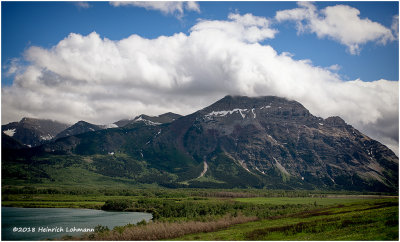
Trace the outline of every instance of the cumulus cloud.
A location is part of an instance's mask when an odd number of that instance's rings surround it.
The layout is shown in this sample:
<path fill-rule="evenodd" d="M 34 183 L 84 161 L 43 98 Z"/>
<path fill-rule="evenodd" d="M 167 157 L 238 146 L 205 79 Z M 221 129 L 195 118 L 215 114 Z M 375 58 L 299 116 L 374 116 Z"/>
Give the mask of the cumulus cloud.
<path fill-rule="evenodd" d="M 150 2 L 142 1 L 113 1 L 115 2 L 110 2 L 110 4 L 116 7 L 123 6 L 131 6 L 142 7 L 149 10 L 156 10 L 160 11 L 164 14 L 171 14 L 176 16 L 179 18 L 183 17 L 184 11 L 192 11 L 200 13 L 200 8 L 198 4 L 198 3 L 192 1 L 188 2 L 184 2 L 182 1 L 178 2 L 168 1 L 148 1 Z"/>
<path fill-rule="evenodd" d="M 323 117 L 338 115 L 351 124 L 375 138 L 379 138 L 387 144 L 398 144 L 398 81 L 379 80 L 372 82 L 364 82 L 360 80 L 343 81 L 338 74 L 327 68 L 315 66 L 308 60 L 294 60 L 289 53 L 277 53 L 270 45 L 260 43 L 265 39 L 272 38 L 276 31 L 270 28 L 267 19 L 248 14 L 244 15 L 230 14 L 226 21 L 201 20 L 191 28 L 189 34 L 179 33 L 172 35 L 149 39 L 136 35 L 117 41 L 102 38 L 94 32 L 86 36 L 72 33 L 52 48 L 30 47 L 25 53 L 25 58 L 30 64 L 16 75 L 12 86 L 2 88 L 2 123 L 15 121 L 25 116 L 54 119 L 73 123 L 79 120 L 84 120 L 94 123 L 110 123 L 122 118 L 133 117 L 142 113 L 156 115 L 170 111 L 182 114 L 189 114 L 210 104 L 228 94 L 253 96 L 268 95 L 282 96 L 299 101 L 315 115 Z M 338 69 L 334 66 L 330 69 Z"/>
<path fill-rule="evenodd" d="M 266 18 L 255 16 L 251 14 L 239 15 L 241 14 L 229 14 L 228 21 L 206 20 L 202 20 L 197 24 L 191 28 L 192 32 L 195 33 L 199 32 L 203 34 L 207 32 L 208 35 L 224 35 L 224 38 L 229 38 L 238 39 L 243 41 L 252 43 L 259 42 L 268 38 L 273 38 L 277 32 L 277 30 L 271 29 L 269 26 L 269 22 Z"/>
<path fill-rule="evenodd" d="M 87 2 L 76 2 L 74 3 L 79 9 L 83 9 L 81 8 L 86 9 L 91 7 L 91 5 Z"/>
<path fill-rule="evenodd" d="M 341 66 L 337 64 L 334 64 L 326 68 L 329 70 L 334 71 L 339 71 L 341 68 Z"/>
<path fill-rule="evenodd" d="M 381 44 L 385 44 L 396 39 L 392 31 L 379 23 L 371 21 L 367 18 L 362 19 L 359 17 L 360 11 L 347 5 L 341 5 L 329 6 L 319 11 L 311 2 L 298 2 L 299 8 L 279 11 L 276 14 L 275 19 L 280 22 L 285 21 L 292 21 L 296 22 L 296 27 L 299 33 L 308 32 L 315 33 L 319 38 L 323 38 L 327 37 L 347 46 L 349 52 L 354 55 L 360 53 L 361 49 L 360 45 L 366 44 L 368 42 L 375 42 Z"/>
<path fill-rule="evenodd" d="M 399 37 L 399 17 L 400 16 L 396 15 L 394 16 L 393 16 L 391 28 L 393 32 L 393 34 L 398 41 Z"/>
<path fill-rule="evenodd" d="M 19 58 L 13 58 L 9 60 L 3 65 L 3 69 L 5 70 L 5 73 L 4 73 L 6 77 L 9 77 L 16 74 L 17 72 L 21 72 L 22 68 L 22 64 L 19 62 L 21 62 Z"/>

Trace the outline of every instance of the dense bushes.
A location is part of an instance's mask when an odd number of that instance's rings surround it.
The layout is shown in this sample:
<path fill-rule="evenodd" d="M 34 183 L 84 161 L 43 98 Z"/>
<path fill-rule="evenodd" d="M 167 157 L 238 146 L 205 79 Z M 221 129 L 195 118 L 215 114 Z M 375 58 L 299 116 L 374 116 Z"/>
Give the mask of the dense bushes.
<path fill-rule="evenodd" d="M 317 206 L 312 204 L 304 204 L 300 205 L 294 204 L 276 205 L 245 203 L 228 200 L 176 199 L 154 198 L 142 198 L 134 202 L 127 199 L 112 199 L 106 201 L 102 208 L 104 210 L 130 211 L 143 212 L 147 212 L 153 214 L 153 220 L 165 220 L 169 221 L 188 220 L 202 220 L 207 217 L 210 218 L 214 218 L 221 217 L 228 214 L 242 214 L 248 216 L 256 216 L 259 218 L 266 218 L 274 216 L 279 216 L 288 213 L 303 211 Z"/>
<path fill-rule="evenodd" d="M 93 163 L 94 168 L 95 166 L 95 172 L 96 172 L 105 176 L 114 177 L 122 177 L 126 178 L 137 179 L 139 174 L 143 174 L 145 171 L 145 166 L 144 162 L 138 161 L 128 156 L 124 155 L 102 156 L 98 155 L 92 157 Z"/>
<path fill-rule="evenodd" d="M 132 201 L 131 201 L 127 199 L 113 199 L 111 200 L 107 200 L 103 206 L 100 208 L 103 210 L 108 210 L 123 211 L 131 207 L 132 207 Z"/>
<path fill-rule="evenodd" d="M 171 200 L 149 199 L 141 199 L 134 205 L 138 208 L 142 208 L 148 210 L 152 210 L 156 213 L 153 214 L 154 219 L 165 218 L 183 218 L 190 219 L 195 218 L 201 216 L 216 216 L 225 215 L 228 211 L 232 210 L 232 206 L 229 205 L 229 203 L 218 203 L 214 202 L 206 203 L 193 200 L 191 201 L 179 202 Z"/>
<path fill-rule="evenodd" d="M 209 202 L 205 203 L 204 200 L 195 200 L 177 201 L 173 199 L 143 198 L 135 202 L 125 199 L 115 199 L 107 200 L 102 207 L 103 210 L 131 211 L 150 212 L 155 220 L 160 219 L 174 220 L 175 219 L 179 220 L 184 219 L 191 219 L 206 216 L 222 216 L 228 213 L 233 213 L 236 209 L 244 208 L 237 205 L 239 203 L 225 202 Z"/>
<path fill-rule="evenodd" d="M 101 186 L 87 187 L 83 186 L 77 187 L 67 187 L 56 186 L 52 187 L 24 186 L 25 187 L 5 185 L 2 188 L 2 195 L 19 194 L 53 194 L 76 195 L 130 196 L 152 198 L 174 198 L 203 197 L 234 198 L 257 197 L 313 197 L 315 196 L 322 197 L 328 194 L 342 194 L 365 195 L 394 195 L 389 193 L 377 192 L 374 193 L 370 192 L 367 193 L 357 192 L 320 191 L 316 190 L 312 191 L 306 190 L 278 190 L 256 189 L 218 189 L 182 188 L 176 189 L 154 188 L 147 189 L 119 187 L 117 186 L 111 188 L 109 187 L 106 188 Z"/>

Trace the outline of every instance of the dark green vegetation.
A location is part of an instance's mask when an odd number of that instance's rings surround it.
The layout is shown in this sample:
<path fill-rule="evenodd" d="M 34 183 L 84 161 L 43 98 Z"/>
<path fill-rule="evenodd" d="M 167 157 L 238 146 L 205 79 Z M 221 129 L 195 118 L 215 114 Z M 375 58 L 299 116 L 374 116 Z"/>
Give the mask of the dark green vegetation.
<path fill-rule="evenodd" d="M 64 186 L 78 186 L 83 183 L 86 188 L 91 187 L 105 186 L 108 187 L 125 187 L 135 185 L 159 183 L 158 184 L 168 183 L 174 176 L 168 173 L 164 173 L 154 168 L 149 167 L 146 162 L 134 159 L 129 156 L 123 154 L 107 155 L 93 155 L 89 156 L 71 155 L 51 155 L 30 157 L 29 159 L 17 159 L 12 162 L 3 161 L 2 166 L 2 173 L 3 185 L 30 185 L 43 187 Z"/>
<path fill-rule="evenodd" d="M 108 210 L 149 212 L 153 214 L 153 220 L 149 223 L 143 222 L 137 225 L 128 225 L 111 230 L 101 227 L 101 220 L 95 234 L 88 234 L 81 238 L 64 238 L 68 239 L 101 240 L 154 240 L 167 239 L 190 240 L 371 240 L 398 240 L 398 198 L 375 194 L 352 193 L 344 192 L 335 194 L 327 192 L 244 189 L 223 190 L 203 189 L 159 189 L 155 188 L 139 189 L 130 189 L 72 188 L 66 189 L 59 187 L 50 188 L 28 187 L 8 187 L 2 191 L 2 206 L 37 207 L 61 207 L 92 208 Z"/>
<path fill-rule="evenodd" d="M 126 201 L 130 202 L 129 208 L 135 203 L 137 206 L 141 205 L 140 209 L 149 209 L 150 203 L 146 204 L 137 201 L 151 201 L 153 205 L 171 201 L 197 201 L 207 203 L 216 199 L 219 201 L 225 199 L 236 199 L 245 198 L 247 199 L 261 197 L 281 197 L 304 198 L 310 196 L 310 194 L 321 194 L 317 191 L 312 192 L 308 191 L 294 191 L 262 190 L 250 189 L 242 190 L 238 189 L 228 190 L 200 189 L 163 189 L 148 187 L 145 189 L 138 189 L 115 187 L 109 186 L 105 187 L 77 186 L 37 187 L 31 186 L 27 187 L 9 186 L 4 186 L 2 190 L 2 206 L 29 207 L 60 207 L 83 208 L 89 208 L 100 209 L 104 206 L 109 206 L 104 208 L 110 210 L 121 210 L 120 208 L 116 209 L 113 204 L 126 204 Z M 125 209 L 128 206 L 123 205 Z M 326 194 L 321 196 L 327 196 Z"/>

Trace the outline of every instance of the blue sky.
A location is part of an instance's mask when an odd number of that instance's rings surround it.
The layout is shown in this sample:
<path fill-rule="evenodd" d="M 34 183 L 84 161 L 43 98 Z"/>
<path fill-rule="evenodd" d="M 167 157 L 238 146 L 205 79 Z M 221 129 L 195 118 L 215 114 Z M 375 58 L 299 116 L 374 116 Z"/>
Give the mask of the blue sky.
<path fill-rule="evenodd" d="M 82 120 L 98 124 L 110 123 L 122 118 L 133 117 L 142 113 L 156 115 L 170 111 L 182 114 L 188 114 L 206 106 L 228 94 L 253 96 L 276 95 L 299 101 L 315 115 L 325 118 L 337 115 L 366 134 L 392 147 L 398 147 L 398 92 L 399 60 L 398 19 L 399 9 L 398 2 L 173 2 L 122 2 L 15 2 L 1 1 L 2 81 L 2 124 L 26 117 L 47 118 L 73 123 Z"/>
<path fill-rule="evenodd" d="M 243 14 L 248 13 L 273 19 L 277 10 L 291 9 L 297 6 L 296 2 L 199 2 L 201 13 L 193 11 L 185 12 L 183 17 L 179 19 L 172 14 L 163 14 L 157 11 L 136 7 L 115 7 L 106 2 L 89 2 L 90 8 L 79 7 L 76 2 L 2 2 L 2 67 L 6 66 L 13 58 L 21 58 L 25 50 L 31 46 L 51 47 L 56 44 L 70 33 L 77 33 L 85 35 L 95 31 L 102 37 L 117 40 L 136 34 L 148 38 L 155 38 L 161 35 L 170 35 L 181 32 L 187 33 L 199 18 L 204 19 L 226 19 L 229 13 L 236 12 Z M 353 80 L 359 78 L 365 81 L 371 81 L 383 78 L 389 80 L 398 80 L 398 42 L 394 41 L 383 45 L 370 42 L 363 46 L 359 55 L 351 55 L 347 53 L 342 45 L 327 38 L 319 39 L 313 34 L 302 34 L 298 35 L 293 23 L 274 24 L 279 31 L 274 39 L 265 41 L 266 44 L 270 44 L 279 52 L 289 52 L 293 54 L 295 59 L 310 59 L 314 65 L 323 66 L 337 65 L 341 67 L 339 73 L 345 79 Z M 390 28 L 393 16 L 398 14 L 398 2 L 344 2 L 345 4 L 360 10 L 360 17 L 370 19 Z M 10 85 L 13 77 L 8 77 L 2 74 L 2 85 Z M 330 2 L 316 2 L 315 5 L 319 8 L 334 5 Z"/>

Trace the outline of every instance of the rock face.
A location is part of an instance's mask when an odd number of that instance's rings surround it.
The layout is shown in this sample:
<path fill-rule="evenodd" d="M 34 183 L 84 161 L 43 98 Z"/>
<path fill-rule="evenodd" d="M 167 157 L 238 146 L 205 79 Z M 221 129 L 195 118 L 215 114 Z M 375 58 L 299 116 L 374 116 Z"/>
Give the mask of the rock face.
<path fill-rule="evenodd" d="M 13 122 L 6 125 L 2 125 L 2 132 L 10 137 L 11 137 L 22 144 L 33 147 L 43 144 L 51 140 L 60 132 L 64 130 L 70 125 L 51 120 L 38 119 L 28 118 L 24 118 L 17 122 Z"/>
<path fill-rule="evenodd" d="M 177 143 L 188 153 L 195 157 L 204 157 L 210 165 L 216 157 L 215 151 L 219 150 L 250 173 L 257 175 L 266 176 L 278 173 L 285 180 L 295 179 L 325 187 L 361 188 L 376 187 L 396 187 L 398 182 L 398 159 L 394 153 L 385 146 L 361 133 L 339 117 L 331 117 L 324 119 L 314 116 L 298 102 L 276 97 L 262 97 L 256 98 L 227 96 L 221 100 L 206 108 L 179 120 L 171 125 L 172 130 L 176 130 Z"/>

